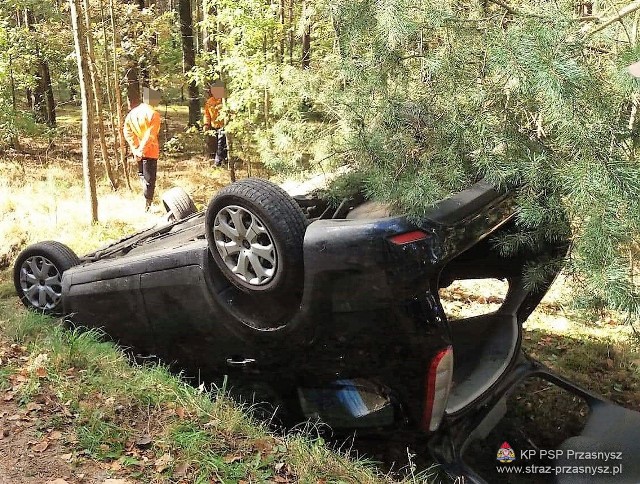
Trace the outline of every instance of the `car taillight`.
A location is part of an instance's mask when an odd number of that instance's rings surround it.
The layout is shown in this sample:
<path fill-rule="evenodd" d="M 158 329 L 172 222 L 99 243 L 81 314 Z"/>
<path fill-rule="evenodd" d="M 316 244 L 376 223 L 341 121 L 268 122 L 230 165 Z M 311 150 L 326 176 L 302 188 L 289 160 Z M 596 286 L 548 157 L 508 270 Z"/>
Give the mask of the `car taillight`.
<path fill-rule="evenodd" d="M 453 371 L 453 348 L 449 346 L 436 354 L 429 367 L 426 380 L 425 399 L 425 404 L 422 422 L 422 426 L 425 431 L 435 431 L 439 426 L 444 414 L 451 386 Z"/>
<path fill-rule="evenodd" d="M 428 238 L 430 235 L 426 233 L 419 230 L 415 230 L 390 237 L 390 241 L 397 245 L 402 245 L 419 241 Z"/>

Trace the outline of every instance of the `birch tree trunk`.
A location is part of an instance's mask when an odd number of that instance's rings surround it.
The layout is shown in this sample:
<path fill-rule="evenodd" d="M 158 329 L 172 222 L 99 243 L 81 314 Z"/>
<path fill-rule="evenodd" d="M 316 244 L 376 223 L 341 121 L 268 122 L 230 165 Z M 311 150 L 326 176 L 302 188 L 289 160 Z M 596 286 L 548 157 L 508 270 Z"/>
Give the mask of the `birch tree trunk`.
<path fill-rule="evenodd" d="M 86 51 L 89 70 L 89 75 L 92 89 L 91 96 L 94 100 L 98 124 L 98 132 L 102 158 L 106 175 L 113 190 L 117 190 L 117 184 L 113 174 L 110 161 L 106 142 L 103 115 L 103 96 L 100 78 L 96 64 L 93 45 L 93 35 L 91 31 L 91 27 L 88 9 L 89 9 L 88 0 L 81 0 L 81 7 L 83 11 L 84 28 L 84 32 L 86 39 Z"/>
<path fill-rule="evenodd" d="M 107 106 L 109 121 L 113 143 L 113 149 L 114 153 L 118 153 L 117 146 L 117 135 L 114 115 L 112 78 L 110 70 L 110 63 L 109 48 L 110 40 L 107 34 L 107 25 L 105 16 L 104 1 L 100 0 L 100 13 L 102 29 L 102 33 L 104 66 L 104 78 L 105 82 L 104 87 L 106 88 Z M 115 173 L 117 178 L 119 171 L 119 166 L 118 159 L 116 159 Z"/>
<path fill-rule="evenodd" d="M 96 189 L 94 159 L 93 154 L 93 104 L 89 96 L 90 92 L 89 69 L 86 50 L 86 37 L 84 33 L 84 26 L 82 8 L 79 0 L 68 0 L 69 2 L 79 79 L 82 103 L 82 141 L 83 163 L 83 175 L 86 199 L 90 210 L 90 221 L 93 223 L 98 221 L 98 206 Z"/>
<path fill-rule="evenodd" d="M 117 36 L 114 9 L 114 0 L 110 0 L 109 3 L 111 27 L 112 29 L 112 55 L 114 82 L 113 81 L 116 110 L 117 126 L 117 131 L 118 139 L 120 164 L 123 170 L 128 189 L 131 190 L 131 185 L 130 181 L 129 168 L 126 157 L 127 151 L 123 133 L 124 116 L 123 111 L 123 101 L 120 80 L 118 74 L 118 68 L 117 47 L 119 40 Z"/>

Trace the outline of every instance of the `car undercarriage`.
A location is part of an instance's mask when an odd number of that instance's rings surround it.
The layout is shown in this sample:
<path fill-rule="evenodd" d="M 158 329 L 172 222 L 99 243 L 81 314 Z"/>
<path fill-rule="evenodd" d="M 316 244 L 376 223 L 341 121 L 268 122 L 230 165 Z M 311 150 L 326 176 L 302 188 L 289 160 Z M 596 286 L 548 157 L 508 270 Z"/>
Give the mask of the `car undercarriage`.
<path fill-rule="evenodd" d="M 103 328 L 108 337 L 138 353 L 157 356 L 179 371 L 211 380 L 226 375 L 231 383 L 279 407 L 285 425 L 316 418 L 338 431 L 377 435 L 404 435 L 419 443 L 453 476 L 464 476 L 468 483 L 485 481 L 463 461 L 469 443 L 486 435 L 506 413 L 505 400 L 519 381 L 536 374 L 587 399 L 593 414 L 581 435 L 569 438 L 561 448 L 585 450 L 604 445 L 618 448 L 628 457 L 640 455 L 634 438 L 640 423 L 611 437 L 597 438 L 606 423 L 640 422 L 640 414 L 612 405 L 568 382 L 524 355 L 521 346 L 524 322 L 541 301 L 561 266 L 557 264 L 542 284 L 531 286 L 523 275 L 527 266 L 563 259 L 569 242 L 551 240 L 508 256 L 498 252 L 495 241 L 518 230 L 514 198 L 483 181 L 439 203 L 419 221 L 389 214 L 388 207 L 353 196 L 334 206 L 313 193 L 292 197 L 266 180 L 246 179 L 226 187 L 213 198 L 205 212 L 196 213 L 182 193 L 172 219 L 80 257 L 58 242 L 44 242 L 27 248 L 15 261 L 14 280 L 19 297 L 31 309 L 64 315 L 75 324 Z M 509 287 L 497 311 L 468 318 L 448 320 L 438 292 L 458 280 L 504 280 Z M 627 458 L 625 474 L 618 479 L 640 479 L 640 469 Z M 563 476 L 553 476 L 560 482 L 574 482 Z"/>

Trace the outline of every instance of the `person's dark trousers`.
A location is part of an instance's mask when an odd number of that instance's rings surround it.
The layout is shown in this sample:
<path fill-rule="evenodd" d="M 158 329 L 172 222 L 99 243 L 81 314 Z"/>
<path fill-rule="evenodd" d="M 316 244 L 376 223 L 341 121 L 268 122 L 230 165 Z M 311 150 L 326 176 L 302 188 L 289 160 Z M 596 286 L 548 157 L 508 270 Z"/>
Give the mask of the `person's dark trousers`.
<path fill-rule="evenodd" d="M 218 142 L 217 143 L 217 148 L 214 163 L 216 166 L 220 166 L 221 164 L 226 162 L 228 154 L 226 133 L 222 128 L 217 131 Z"/>
<path fill-rule="evenodd" d="M 207 149 L 207 153 L 210 159 L 212 159 L 214 165 L 218 166 L 227 161 L 228 152 L 226 135 L 223 129 L 218 129 L 216 130 L 209 130 L 206 137 Z"/>
<path fill-rule="evenodd" d="M 218 137 L 217 130 L 212 130 L 210 129 L 206 131 L 206 143 L 207 155 L 209 159 L 213 161 L 218 148 Z"/>
<path fill-rule="evenodd" d="M 144 196 L 147 201 L 147 207 L 150 205 L 154 194 L 156 181 L 157 167 L 157 159 L 149 158 L 143 158 L 138 161 L 138 174 L 142 187 Z"/>

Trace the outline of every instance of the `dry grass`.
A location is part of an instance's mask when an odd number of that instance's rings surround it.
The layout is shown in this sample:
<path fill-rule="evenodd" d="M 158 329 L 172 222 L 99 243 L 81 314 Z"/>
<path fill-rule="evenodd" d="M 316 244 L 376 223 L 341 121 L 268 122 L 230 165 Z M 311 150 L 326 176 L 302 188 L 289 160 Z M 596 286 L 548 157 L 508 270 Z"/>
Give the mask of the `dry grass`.
<path fill-rule="evenodd" d="M 228 170 L 211 168 L 204 155 L 200 135 L 179 132 L 177 126 L 184 113 L 175 107 L 172 111 L 171 131 L 164 135 L 180 138 L 186 152 L 172 155 L 161 154 L 158 171 L 155 204 L 149 213 L 144 212 L 144 202 L 132 161 L 131 166 L 131 190 L 122 182 L 118 191 L 113 191 L 105 178 L 99 155 L 96 152 L 98 205 L 98 223 L 90 224 L 90 211 L 83 187 L 77 112 L 67 107 L 60 115 L 60 135 L 53 144 L 41 139 L 23 140 L 27 153 L 7 153 L 0 160 L 0 241 L 0 268 L 9 265 L 20 249 L 32 242 L 53 239 L 65 243 L 80 254 L 85 253 L 134 231 L 153 226 L 164 213 L 160 198 L 163 192 L 174 186 L 181 186 L 191 195 L 199 209 L 205 208 L 214 192 L 231 182 Z M 247 170 L 241 166 L 237 170 L 238 178 L 247 177 Z M 260 172 L 259 167 L 252 167 L 253 175 Z"/>

